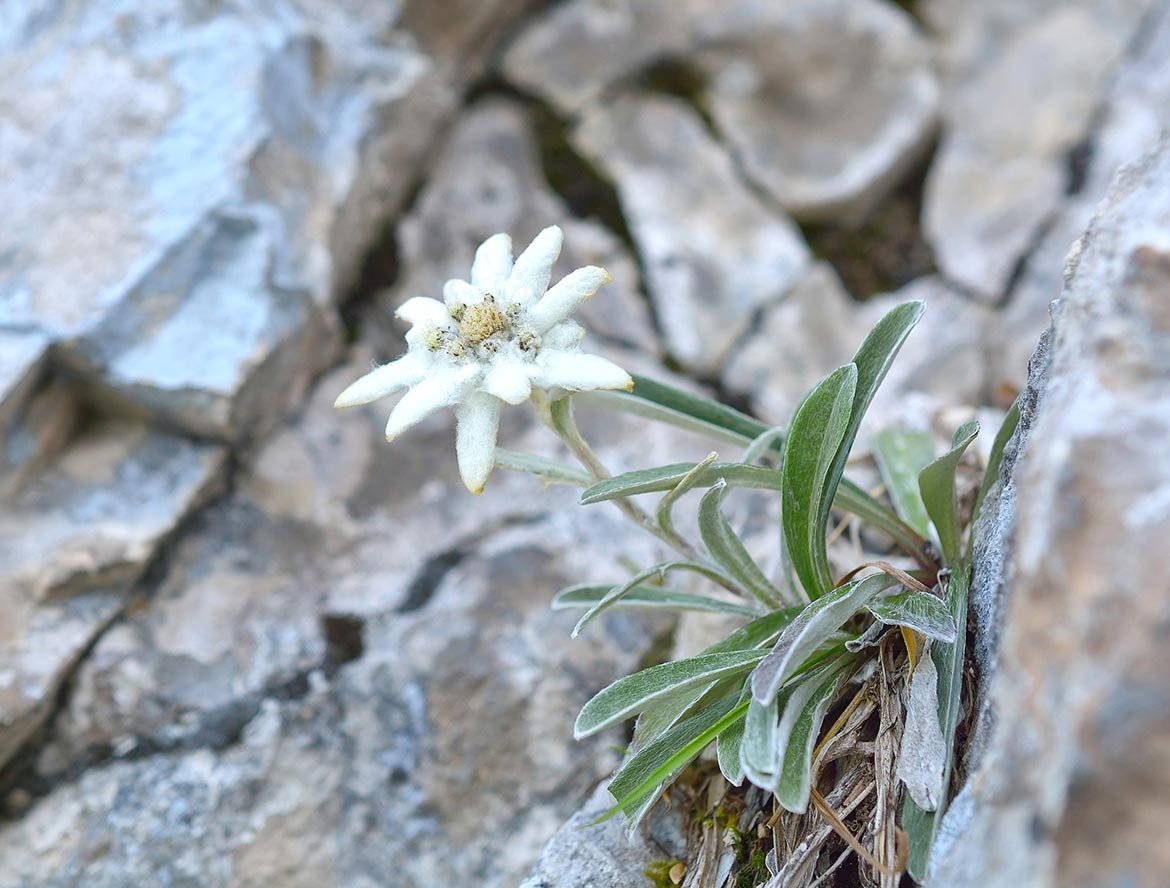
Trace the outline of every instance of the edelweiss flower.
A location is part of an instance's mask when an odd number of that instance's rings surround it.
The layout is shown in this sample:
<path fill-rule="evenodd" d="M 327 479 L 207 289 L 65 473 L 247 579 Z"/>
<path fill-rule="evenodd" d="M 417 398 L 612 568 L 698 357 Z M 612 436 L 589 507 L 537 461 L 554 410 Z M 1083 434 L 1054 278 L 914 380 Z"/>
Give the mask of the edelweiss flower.
<path fill-rule="evenodd" d="M 632 379 L 624 370 L 602 357 L 581 353 L 580 344 L 584 330 L 568 317 L 611 278 L 604 269 L 590 266 L 575 270 L 548 290 L 552 268 L 560 252 L 563 236 L 558 226 L 545 228 L 513 263 L 510 236 L 501 233 L 491 237 L 476 250 L 469 283 L 455 278 L 443 286 L 444 302 L 424 297 L 409 298 L 395 313 L 412 326 L 406 336 L 409 351 L 402 357 L 363 376 L 339 395 L 335 407 L 349 407 L 372 402 L 405 387 L 409 389 L 392 411 L 385 431 L 388 442 L 441 407 L 454 406 L 457 422 L 456 446 L 460 473 L 468 489 L 479 495 L 493 466 L 501 404 L 519 404 L 530 397 L 534 389 L 555 393 L 599 389 L 632 389 Z"/>

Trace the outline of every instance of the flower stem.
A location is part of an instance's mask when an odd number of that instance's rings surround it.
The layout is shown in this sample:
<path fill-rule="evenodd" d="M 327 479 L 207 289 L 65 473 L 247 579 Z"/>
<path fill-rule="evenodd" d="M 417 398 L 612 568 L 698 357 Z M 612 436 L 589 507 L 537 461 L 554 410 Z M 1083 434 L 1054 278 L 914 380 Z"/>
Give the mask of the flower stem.
<path fill-rule="evenodd" d="M 573 416 L 571 396 L 551 402 L 543 392 L 533 392 L 533 400 L 542 419 L 567 446 L 595 482 L 610 478 L 611 474 L 581 434 Z M 672 529 L 660 527 L 651 516 L 628 498 L 621 497 L 611 500 L 625 515 L 689 560 L 703 560 L 697 549 Z"/>

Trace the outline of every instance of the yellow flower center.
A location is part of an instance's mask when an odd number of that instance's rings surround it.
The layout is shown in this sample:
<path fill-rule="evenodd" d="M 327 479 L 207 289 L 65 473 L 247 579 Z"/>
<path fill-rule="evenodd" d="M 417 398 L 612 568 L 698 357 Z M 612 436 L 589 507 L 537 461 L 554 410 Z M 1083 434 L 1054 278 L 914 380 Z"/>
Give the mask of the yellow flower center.
<path fill-rule="evenodd" d="M 460 337 L 471 346 L 479 345 L 492 336 L 508 329 L 508 322 L 506 316 L 496 305 L 490 296 L 480 303 L 466 307 L 459 322 Z"/>

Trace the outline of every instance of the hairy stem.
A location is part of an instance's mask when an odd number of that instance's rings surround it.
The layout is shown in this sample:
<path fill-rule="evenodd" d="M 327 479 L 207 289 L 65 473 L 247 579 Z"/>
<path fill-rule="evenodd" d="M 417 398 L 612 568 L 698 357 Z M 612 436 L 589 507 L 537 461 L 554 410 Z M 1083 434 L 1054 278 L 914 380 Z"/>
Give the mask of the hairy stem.
<path fill-rule="evenodd" d="M 610 478 L 611 474 L 581 434 L 573 417 L 571 399 L 567 398 L 552 402 L 542 393 L 534 392 L 533 400 L 542 419 L 567 446 L 595 482 Z M 684 557 L 690 560 L 704 560 L 700 552 L 691 544 L 672 529 L 660 527 L 650 515 L 628 498 L 621 497 L 611 500 L 624 514 Z"/>

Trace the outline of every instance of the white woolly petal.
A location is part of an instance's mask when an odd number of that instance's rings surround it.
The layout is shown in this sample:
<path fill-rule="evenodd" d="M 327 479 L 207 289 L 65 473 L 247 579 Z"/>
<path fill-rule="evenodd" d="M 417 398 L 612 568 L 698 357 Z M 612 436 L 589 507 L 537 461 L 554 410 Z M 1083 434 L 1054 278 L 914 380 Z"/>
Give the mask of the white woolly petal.
<path fill-rule="evenodd" d="M 366 404 L 386 396 L 402 388 L 414 385 L 425 377 L 428 363 L 417 353 L 408 353 L 394 362 L 378 367 L 361 377 L 345 389 L 336 399 L 334 406 L 338 408 L 345 408 Z"/>
<path fill-rule="evenodd" d="M 503 296 L 509 276 L 512 270 L 512 242 L 509 235 L 500 233 L 489 238 L 477 249 L 471 271 L 471 283 L 485 293 Z"/>
<path fill-rule="evenodd" d="M 405 430 L 413 426 L 437 410 L 456 403 L 466 397 L 482 375 L 482 368 L 477 365 L 469 365 L 426 378 L 411 388 L 402 398 L 391 412 L 386 428 L 386 439 L 392 441 Z"/>
<path fill-rule="evenodd" d="M 456 435 L 456 448 L 460 474 L 467 488 L 474 494 L 480 494 L 494 465 L 494 457 L 501 407 L 501 400 L 483 392 L 475 392 L 467 400 L 456 407 L 457 430 Z"/>
<path fill-rule="evenodd" d="M 531 393 L 531 384 L 528 366 L 517 361 L 502 361 L 495 364 L 487 373 L 481 386 L 482 390 L 512 405 L 516 405 L 528 399 Z"/>
<path fill-rule="evenodd" d="M 530 305 L 541 297 L 548 288 L 553 268 L 560 254 L 563 241 L 563 231 L 556 225 L 543 229 L 516 260 L 507 283 L 505 298 L 508 303 L 517 303 L 524 306 Z"/>
<path fill-rule="evenodd" d="M 566 276 L 544 295 L 528 312 L 528 322 L 537 333 L 542 333 L 572 315 L 582 303 L 593 296 L 599 287 L 613 279 L 606 270 L 595 266 L 590 266 L 577 269 Z"/>
<path fill-rule="evenodd" d="M 543 389 L 560 388 L 572 391 L 579 391 L 599 389 L 618 389 L 633 390 L 633 381 L 628 373 L 607 359 L 595 355 L 567 353 L 542 353 L 537 361 L 538 372 L 533 379 L 533 383 Z"/>
<path fill-rule="evenodd" d="M 482 300 L 483 294 L 478 288 L 467 282 L 460 279 L 451 279 L 446 282 L 443 288 L 444 301 L 448 309 L 452 310 L 459 306 L 465 306 L 478 303 Z"/>
<path fill-rule="evenodd" d="M 407 300 L 396 310 L 395 315 L 408 323 L 413 327 L 425 325 L 446 326 L 452 324 L 453 320 L 444 304 L 438 300 L 427 297 L 416 296 Z"/>
<path fill-rule="evenodd" d="M 542 337 L 542 348 L 554 351 L 576 350 L 585 336 L 585 330 L 580 324 L 572 320 L 566 320 L 552 327 Z"/>

